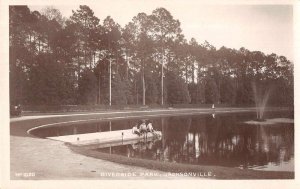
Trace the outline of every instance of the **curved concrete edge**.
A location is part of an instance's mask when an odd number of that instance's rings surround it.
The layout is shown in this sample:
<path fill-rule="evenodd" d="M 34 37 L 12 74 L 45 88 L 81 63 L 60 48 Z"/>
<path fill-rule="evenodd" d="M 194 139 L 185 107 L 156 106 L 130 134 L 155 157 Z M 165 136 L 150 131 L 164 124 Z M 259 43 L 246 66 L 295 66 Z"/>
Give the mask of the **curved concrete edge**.
<path fill-rule="evenodd" d="M 69 112 L 69 113 L 56 114 L 48 115 L 50 114 L 40 115 L 35 115 L 18 117 L 14 117 L 10 119 L 10 122 L 14 122 L 28 120 L 36 119 L 51 118 L 65 117 L 82 116 L 89 116 L 96 115 L 100 116 L 111 115 L 132 114 L 141 113 L 147 115 L 145 114 L 152 113 L 156 114 L 158 113 L 167 114 L 165 113 L 172 114 L 177 114 L 181 112 L 194 112 L 211 113 L 216 112 L 216 113 L 220 112 L 220 113 L 225 111 L 229 112 L 248 111 L 254 111 L 257 109 L 253 108 L 214 108 L 216 109 L 208 108 L 184 108 L 180 109 L 159 109 L 143 110 L 127 111 L 129 110 L 119 111 L 111 111 L 103 112 L 77 113 L 73 113 Z"/>
<path fill-rule="evenodd" d="M 30 117 L 30 121 L 31 120 L 47 118 L 66 117 L 86 116 L 95 115 L 99 116 L 104 115 L 108 115 L 112 117 L 104 118 L 88 119 L 84 119 L 72 121 L 68 121 L 52 123 L 41 125 L 31 128 L 27 131 L 28 135 L 32 131 L 36 129 L 51 126 L 74 123 L 92 121 L 112 120 L 125 119 L 135 118 L 146 117 L 144 118 L 163 116 L 167 116 L 194 115 L 205 114 L 216 113 L 214 114 L 221 113 L 228 113 L 245 112 L 249 112 L 254 111 L 256 110 L 252 108 L 250 109 L 233 109 L 229 110 L 227 109 L 223 110 L 219 110 L 215 109 L 216 110 L 208 109 L 190 109 L 186 110 L 186 109 L 182 110 L 182 109 L 176 111 L 172 110 L 172 111 L 167 110 L 151 111 L 145 111 L 123 112 L 112 112 L 102 113 L 80 114 L 58 115 L 53 115 L 49 116 L 49 115 L 44 116 Z M 153 114 L 132 115 L 130 115 L 131 114 L 138 113 L 151 113 Z M 129 114 L 129 115 L 123 116 L 111 116 L 115 114 Z M 12 120 L 11 122 L 19 121 L 23 121 L 21 119 L 18 120 Z M 28 120 L 26 117 L 23 120 Z M 195 112 L 195 111 L 199 111 L 200 112 Z M 164 113 L 160 113 L 161 112 L 166 112 Z"/>

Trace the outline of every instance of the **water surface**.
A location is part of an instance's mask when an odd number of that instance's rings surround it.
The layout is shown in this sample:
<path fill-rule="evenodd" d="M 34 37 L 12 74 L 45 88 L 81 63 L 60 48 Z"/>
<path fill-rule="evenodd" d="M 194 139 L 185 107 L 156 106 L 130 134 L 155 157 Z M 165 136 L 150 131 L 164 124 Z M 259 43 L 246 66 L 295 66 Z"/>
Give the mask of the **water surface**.
<path fill-rule="evenodd" d="M 290 123 L 277 123 L 270 125 L 248 125 L 243 122 L 255 119 L 256 113 L 232 113 L 228 114 L 201 115 L 195 116 L 175 116 L 158 118 L 151 118 L 153 125 L 156 130 L 162 131 L 162 138 L 150 141 L 135 141 L 130 144 L 106 147 L 107 148 L 94 148 L 98 151 L 122 155 L 131 158 L 140 158 L 166 162 L 205 165 L 214 165 L 232 167 L 237 167 L 242 169 L 246 169 L 286 171 L 294 171 L 294 124 Z M 58 136 L 99 132 L 114 130 L 130 129 L 139 120 L 135 119 L 109 121 L 96 122 L 81 124 L 75 124 L 64 126 L 43 128 L 32 131 L 32 134 L 42 137 Z M 293 114 L 288 112 L 266 112 L 266 118 L 293 118 Z"/>

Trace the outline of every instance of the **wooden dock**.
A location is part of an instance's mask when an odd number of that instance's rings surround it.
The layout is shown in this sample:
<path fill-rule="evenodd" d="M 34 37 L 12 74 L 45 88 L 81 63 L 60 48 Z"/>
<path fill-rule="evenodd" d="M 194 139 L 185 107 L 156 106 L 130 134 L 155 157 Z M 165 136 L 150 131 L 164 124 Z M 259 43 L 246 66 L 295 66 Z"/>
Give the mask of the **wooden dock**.
<path fill-rule="evenodd" d="M 73 144 L 74 145 L 80 146 L 89 145 L 93 145 L 108 146 L 112 146 L 128 144 L 133 144 L 131 143 L 147 140 L 147 141 L 162 137 L 162 133 L 159 131 L 155 131 L 154 134 L 150 132 L 149 132 L 143 136 L 144 135 L 138 136 L 137 134 L 133 134 L 131 129 L 126 129 L 128 130 L 121 130 L 104 132 L 100 132 L 81 134 L 69 135 L 53 137 L 46 137 L 49 139 L 60 141 Z"/>

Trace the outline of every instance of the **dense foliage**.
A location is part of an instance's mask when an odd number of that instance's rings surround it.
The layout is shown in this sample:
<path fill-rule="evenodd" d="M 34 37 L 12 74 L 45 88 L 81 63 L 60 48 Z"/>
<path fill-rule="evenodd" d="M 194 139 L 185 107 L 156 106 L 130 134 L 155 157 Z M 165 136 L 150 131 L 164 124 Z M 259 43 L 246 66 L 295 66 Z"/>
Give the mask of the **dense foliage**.
<path fill-rule="evenodd" d="M 244 48 L 237 50 L 224 47 L 217 49 L 206 41 L 201 45 L 193 38 L 188 42 L 185 38 L 180 27 L 180 22 L 172 17 L 171 13 L 163 8 L 157 8 L 149 15 L 140 12 L 123 28 L 109 16 L 101 22 L 88 6 L 81 6 L 67 19 L 63 18 L 58 10 L 49 7 L 40 12 L 32 11 L 26 6 L 9 6 L 10 64 L 10 99 L 12 104 L 20 103 L 30 105 L 85 104 L 109 104 L 109 78 L 111 73 L 111 84 L 112 104 L 138 104 L 145 105 L 149 104 L 212 103 L 221 103 L 235 105 L 246 105 L 253 104 L 253 92 L 251 86 L 253 82 L 276 91 L 272 93 L 270 101 L 273 105 L 293 105 L 293 64 L 283 56 L 274 54 L 267 55 L 258 51 L 250 51 Z"/>

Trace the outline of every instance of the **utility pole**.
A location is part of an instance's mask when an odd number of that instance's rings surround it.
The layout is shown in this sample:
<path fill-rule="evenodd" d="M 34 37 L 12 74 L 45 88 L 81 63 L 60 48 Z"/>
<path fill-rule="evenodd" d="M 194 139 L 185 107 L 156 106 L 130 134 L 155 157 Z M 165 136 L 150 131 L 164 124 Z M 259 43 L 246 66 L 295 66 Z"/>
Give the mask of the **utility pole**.
<path fill-rule="evenodd" d="M 162 59 L 161 74 L 161 84 L 162 82 L 161 91 L 161 105 L 164 105 L 164 94 L 163 96 L 164 90 L 164 85 L 163 74 L 164 76 L 163 69 L 163 59 Z"/>
<path fill-rule="evenodd" d="M 110 38 L 108 36 L 108 41 L 109 57 L 109 106 L 111 106 L 111 89 L 112 81 L 111 83 L 112 76 L 112 72 L 111 74 L 112 68 L 111 69 L 112 64 L 111 66 L 112 62 L 111 63 L 112 59 L 112 56 L 111 58 L 112 54 L 112 51 Z"/>
<path fill-rule="evenodd" d="M 161 68 L 161 104 L 163 107 L 164 103 L 164 78 L 163 80 L 164 74 L 164 68 L 163 70 L 164 62 L 164 53 L 163 44 L 162 46 L 162 57 L 161 61 L 162 59 L 161 65 L 162 63 Z"/>
<path fill-rule="evenodd" d="M 110 57 L 109 64 L 109 106 L 111 106 L 111 84 L 112 84 L 111 80 L 112 76 L 111 69 L 111 59 Z"/>

